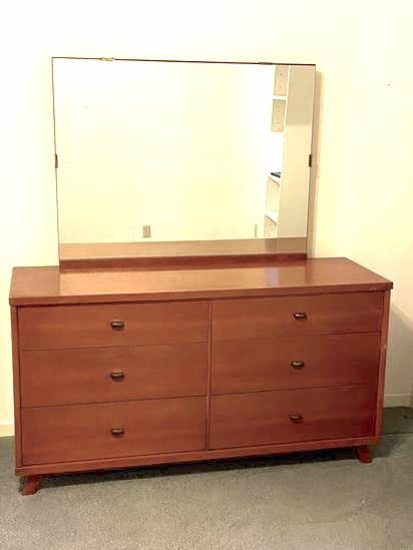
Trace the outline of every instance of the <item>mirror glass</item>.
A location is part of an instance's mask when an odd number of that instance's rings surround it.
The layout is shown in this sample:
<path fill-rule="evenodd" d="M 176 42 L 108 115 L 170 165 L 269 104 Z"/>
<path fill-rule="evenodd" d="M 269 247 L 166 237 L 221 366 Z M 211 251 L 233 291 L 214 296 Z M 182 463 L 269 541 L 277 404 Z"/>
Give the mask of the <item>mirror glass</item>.
<path fill-rule="evenodd" d="M 305 65 L 187 62 L 53 58 L 53 76 L 59 234 L 61 251 L 80 244 L 279 238 L 305 238 L 307 234 L 310 162 L 315 74 L 315 65 Z"/>

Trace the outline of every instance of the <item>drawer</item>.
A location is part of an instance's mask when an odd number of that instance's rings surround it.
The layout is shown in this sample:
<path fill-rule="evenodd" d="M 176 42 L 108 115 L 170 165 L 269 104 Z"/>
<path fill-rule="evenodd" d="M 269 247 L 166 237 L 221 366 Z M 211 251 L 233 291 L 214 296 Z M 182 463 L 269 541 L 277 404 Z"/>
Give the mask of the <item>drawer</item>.
<path fill-rule="evenodd" d="M 346 334 L 298 337 L 293 339 L 224 341 L 214 341 L 212 348 L 212 393 L 219 394 L 277 389 L 287 389 L 374 383 L 378 376 L 380 343 L 380 333 L 366 333 L 364 334 Z"/>
<path fill-rule="evenodd" d="M 208 358 L 208 347 L 206 343 L 190 343 L 161 346 L 145 346 L 55 350 L 34 350 L 22 352 L 20 377 L 21 385 L 21 401 L 23 407 L 119 401 L 153 398 L 202 396 L 206 394 Z"/>
<path fill-rule="evenodd" d="M 193 398 L 138 401 L 133 402 L 53 407 L 42 407 L 22 410 L 22 442 L 23 464 L 27 465 L 144 455 L 206 449 L 206 399 L 201 397 Z"/>
<path fill-rule="evenodd" d="M 213 449 L 312 441 L 373 435 L 375 418 L 376 393 L 366 386 L 329 389 L 325 388 L 238 394 L 212 397 L 211 408 L 210 442 Z"/>
<path fill-rule="evenodd" d="M 381 320 L 383 305 L 383 293 L 378 292 L 364 293 L 330 294 L 306 296 L 293 296 L 272 298 L 245 299 L 214 301 L 213 306 L 213 315 L 212 336 L 214 340 L 230 340 L 272 338 L 272 337 L 343 333 L 368 332 L 379 332 L 381 328 Z"/>
<path fill-rule="evenodd" d="M 21 348 L 26 350 L 35 349 L 61 349 L 70 348 L 136 345 L 141 344 L 169 344 L 183 342 L 206 342 L 208 333 L 208 304 L 204 302 L 170 302 L 166 303 L 134 304 L 116 304 L 40 307 L 31 307 L 19 309 L 19 332 Z"/>

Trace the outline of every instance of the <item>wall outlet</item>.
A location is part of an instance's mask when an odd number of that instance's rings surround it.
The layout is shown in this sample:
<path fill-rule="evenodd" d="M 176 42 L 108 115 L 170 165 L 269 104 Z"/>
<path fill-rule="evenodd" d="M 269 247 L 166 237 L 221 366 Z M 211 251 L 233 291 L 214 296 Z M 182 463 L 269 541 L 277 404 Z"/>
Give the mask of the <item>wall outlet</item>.
<path fill-rule="evenodd" d="M 149 225 L 143 225 L 143 238 L 150 238 L 151 236 L 151 226 Z"/>

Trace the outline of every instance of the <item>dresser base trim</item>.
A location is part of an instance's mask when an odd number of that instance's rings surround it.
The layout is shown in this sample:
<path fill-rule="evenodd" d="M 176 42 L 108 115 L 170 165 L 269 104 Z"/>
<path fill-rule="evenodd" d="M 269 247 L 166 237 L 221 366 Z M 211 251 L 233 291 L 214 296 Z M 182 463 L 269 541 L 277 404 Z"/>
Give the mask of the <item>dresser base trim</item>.
<path fill-rule="evenodd" d="M 321 450 L 334 448 L 359 447 L 377 444 L 381 438 L 376 436 L 368 436 L 356 438 L 343 438 L 327 440 L 247 447 L 213 450 L 209 450 L 139 456 L 131 456 L 118 458 L 98 459 L 84 461 L 29 465 L 16 468 L 15 473 L 19 476 L 82 472 L 100 470 L 122 469 L 123 468 L 177 463 L 194 462 L 232 458 L 259 456 L 275 454 L 285 454 L 297 452 Z"/>

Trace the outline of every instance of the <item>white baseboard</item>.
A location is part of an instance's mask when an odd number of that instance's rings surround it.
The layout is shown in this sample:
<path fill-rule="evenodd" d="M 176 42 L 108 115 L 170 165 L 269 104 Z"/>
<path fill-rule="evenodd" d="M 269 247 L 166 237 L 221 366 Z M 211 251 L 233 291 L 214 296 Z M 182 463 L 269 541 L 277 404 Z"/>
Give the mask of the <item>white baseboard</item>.
<path fill-rule="evenodd" d="M 13 436 L 14 434 L 14 423 L 12 422 L 1 422 L 0 425 L 0 437 L 4 437 Z"/>
<path fill-rule="evenodd" d="M 409 407 L 413 406 L 413 396 L 409 393 L 404 393 L 400 394 L 388 394 L 384 396 L 384 407 L 395 407 L 404 406 Z"/>

